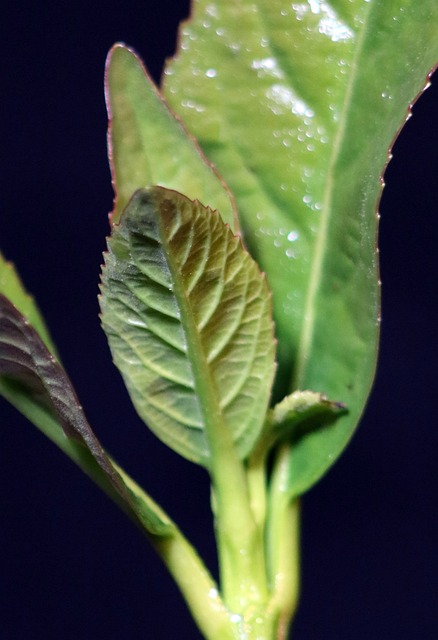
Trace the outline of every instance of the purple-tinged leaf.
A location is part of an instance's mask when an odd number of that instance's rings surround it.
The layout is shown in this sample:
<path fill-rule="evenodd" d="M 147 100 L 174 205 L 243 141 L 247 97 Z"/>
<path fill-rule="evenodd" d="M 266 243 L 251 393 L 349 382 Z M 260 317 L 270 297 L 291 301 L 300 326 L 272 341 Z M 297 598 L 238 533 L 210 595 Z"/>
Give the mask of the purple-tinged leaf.
<path fill-rule="evenodd" d="M 71 383 L 63 368 L 47 348 L 38 333 L 29 322 L 5 296 L 0 294 L 0 391 L 20 410 L 29 417 L 108 492 L 125 511 L 144 529 L 151 534 L 164 535 L 172 532 L 174 525 L 154 502 L 121 470 L 111 461 L 90 427 Z"/>

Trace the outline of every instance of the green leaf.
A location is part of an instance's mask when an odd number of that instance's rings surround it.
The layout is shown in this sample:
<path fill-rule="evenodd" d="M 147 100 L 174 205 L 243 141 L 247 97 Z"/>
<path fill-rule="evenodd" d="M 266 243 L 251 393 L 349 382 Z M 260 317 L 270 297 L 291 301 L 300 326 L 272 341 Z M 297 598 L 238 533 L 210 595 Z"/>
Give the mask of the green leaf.
<path fill-rule="evenodd" d="M 309 391 L 295 391 L 272 408 L 268 416 L 265 436 L 272 441 L 289 441 L 295 443 L 312 431 L 322 429 L 335 423 L 338 418 L 347 411 L 344 404 L 331 401 L 320 393 Z"/>
<path fill-rule="evenodd" d="M 141 62 L 131 50 L 120 44 L 113 47 L 108 56 L 106 71 L 106 97 L 109 116 L 109 130 L 108 135 L 109 155 L 116 198 L 112 220 L 116 223 L 130 198 L 137 189 L 157 184 L 183 192 L 193 199 L 198 198 L 214 209 L 219 210 L 224 221 L 229 223 L 236 232 L 238 227 L 233 198 L 225 184 L 205 158 L 195 140 L 188 134 L 180 120 L 175 117 L 151 80 Z"/>
<path fill-rule="evenodd" d="M 64 370 L 47 348 L 40 336 L 27 319 L 5 296 L 0 294 L 0 392 L 50 438 L 88 474 L 144 529 L 153 535 L 169 535 L 175 527 L 157 505 L 120 469 L 107 456 L 88 423 L 71 384 Z"/>
<path fill-rule="evenodd" d="M 308 434 L 334 425 L 339 417 L 346 414 L 347 408 L 341 403 L 331 401 L 320 393 L 311 391 L 295 391 L 273 407 L 267 414 L 263 429 L 251 459 L 252 464 L 260 465 L 274 448 L 285 443 L 295 446 L 302 438 L 306 438 Z"/>
<path fill-rule="evenodd" d="M 53 344 L 43 318 L 33 297 L 26 291 L 18 274 L 14 266 L 11 262 L 6 261 L 0 252 L 0 293 L 7 298 L 20 312 L 34 328 L 40 336 L 52 354 L 56 355 L 56 349 Z"/>
<path fill-rule="evenodd" d="M 331 428 L 312 432 L 295 444 L 291 457 L 290 483 L 293 493 L 300 494 L 317 481 L 338 456 L 352 434 L 366 402 L 374 374 L 379 330 L 379 297 L 376 240 L 377 220 L 375 211 L 382 190 L 380 177 L 388 159 L 388 151 L 407 114 L 407 108 L 424 86 L 427 74 L 438 59 L 438 3 L 434 0 L 340 0 L 292 3 L 288 0 L 241 0 L 195 0 L 191 20 L 182 26 L 179 53 L 168 65 L 163 92 L 229 184 L 237 203 L 246 242 L 267 277 L 272 290 L 277 336 L 279 340 L 277 396 L 297 388 L 311 389 L 344 402 L 350 411 Z"/>
<path fill-rule="evenodd" d="M 215 447 L 230 434 L 240 458 L 245 458 L 251 450 L 261 430 L 268 404 L 274 371 L 274 344 L 270 294 L 257 266 L 217 213 L 175 192 L 157 187 L 136 193 L 112 233 L 103 269 L 101 302 L 103 327 L 107 335 L 115 363 L 121 372 L 138 413 L 159 438 L 183 456 L 209 467 Z"/>

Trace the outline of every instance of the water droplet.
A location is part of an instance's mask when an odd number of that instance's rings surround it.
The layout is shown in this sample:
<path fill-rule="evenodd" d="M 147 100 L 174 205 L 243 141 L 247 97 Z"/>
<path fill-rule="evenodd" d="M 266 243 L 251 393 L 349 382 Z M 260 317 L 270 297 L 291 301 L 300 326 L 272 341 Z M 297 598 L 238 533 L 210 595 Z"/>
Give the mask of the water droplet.
<path fill-rule="evenodd" d="M 296 115 L 302 116 L 306 114 L 311 118 L 314 112 L 308 107 L 304 101 L 294 94 L 290 87 L 279 83 L 272 85 L 265 93 L 266 96 L 272 103 L 268 106 L 275 115 L 280 115 L 286 112 L 291 112 Z"/>
<path fill-rule="evenodd" d="M 203 107 L 192 100 L 183 100 L 181 103 L 182 107 L 193 109 L 197 112 L 200 113 L 204 111 L 204 107 Z"/>
<path fill-rule="evenodd" d="M 241 49 L 241 47 L 240 43 L 236 42 L 232 42 L 234 43 L 230 43 L 229 47 L 233 53 L 239 53 Z"/>
<path fill-rule="evenodd" d="M 275 58 L 271 57 L 266 58 L 253 60 L 251 64 L 251 68 L 257 71 L 257 75 L 261 78 L 266 76 L 270 76 L 281 79 L 285 76 L 282 71 L 279 67 Z"/>
<path fill-rule="evenodd" d="M 209 78 L 213 78 L 217 76 L 217 70 L 213 68 L 209 68 L 205 73 L 205 75 Z"/>
<path fill-rule="evenodd" d="M 232 613 L 230 616 L 230 621 L 233 623 L 240 623 L 242 620 L 242 616 L 238 614 Z"/>
<path fill-rule="evenodd" d="M 299 233 L 296 231 L 291 231 L 287 236 L 288 241 L 292 242 L 296 241 L 299 237 Z"/>
<path fill-rule="evenodd" d="M 206 13 L 210 16 L 215 18 L 219 17 L 218 16 L 217 6 L 215 4 L 211 4 L 206 7 Z"/>

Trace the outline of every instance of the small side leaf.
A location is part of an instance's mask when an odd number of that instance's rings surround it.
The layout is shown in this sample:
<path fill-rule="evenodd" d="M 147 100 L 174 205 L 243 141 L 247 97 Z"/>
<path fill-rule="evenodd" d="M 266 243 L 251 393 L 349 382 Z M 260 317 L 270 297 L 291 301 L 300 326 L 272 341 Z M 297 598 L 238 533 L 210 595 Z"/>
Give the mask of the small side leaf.
<path fill-rule="evenodd" d="M 173 529 L 172 523 L 156 504 L 122 472 L 116 468 L 104 451 L 88 423 L 69 379 L 61 366 L 50 352 L 37 332 L 29 322 L 7 298 L 0 294 L 0 392 L 28 417 L 88 473 L 143 528 L 154 535 L 168 535 Z"/>
<path fill-rule="evenodd" d="M 113 47 L 108 56 L 105 81 L 107 106 L 109 117 L 108 145 L 113 184 L 116 194 L 112 222 L 117 222 L 130 197 L 137 189 L 157 184 L 183 192 L 193 199 L 197 197 L 214 209 L 219 210 L 223 219 L 237 232 L 238 226 L 235 204 L 229 190 L 202 153 L 195 139 L 188 134 L 182 123 L 171 111 L 155 86 L 138 57 L 124 45 L 119 44 Z"/>
<path fill-rule="evenodd" d="M 341 403 L 331 401 L 321 393 L 310 391 L 295 391 L 273 407 L 269 412 L 257 446 L 256 456 L 265 456 L 277 443 L 287 441 L 293 445 L 311 431 L 317 431 L 334 423 L 339 417 L 347 412 L 346 406 Z"/>
<path fill-rule="evenodd" d="M 209 467 L 213 448 L 227 430 L 241 459 L 248 455 L 260 433 L 267 409 L 274 372 L 274 342 L 270 295 L 266 282 L 255 263 L 217 213 L 173 191 L 156 187 L 135 194 L 112 233 L 103 271 L 101 305 L 103 327 L 107 335 L 115 363 L 121 372 L 138 413 L 159 438 L 186 458 Z"/>
<path fill-rule="evenodd" d="M 347 409 L 344 404 L 330 401 L 324 394 L 311 391 L 296 391 L 282 400 L 271 410 L 270 419 L 270 428 L 273 438 L 295 442 L 307 433 L 327 426 L 334 423 L 339 416 L 346 413 Z"/>

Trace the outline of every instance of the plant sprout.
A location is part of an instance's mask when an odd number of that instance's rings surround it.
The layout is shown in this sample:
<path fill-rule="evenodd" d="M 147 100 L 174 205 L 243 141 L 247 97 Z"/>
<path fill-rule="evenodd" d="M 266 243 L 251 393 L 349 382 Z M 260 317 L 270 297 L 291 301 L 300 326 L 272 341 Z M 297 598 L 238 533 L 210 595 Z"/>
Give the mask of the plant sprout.
<path fill-rule="evenodd" d="M 207 638 L 285 638 L 296 609 L 299 588 L 298 521 L 300 497 L 326 473 L 352 436 L 366 402 L 374 374 L 379 326 L 379 278 L 375 243 L 382 170 L 386 167 L 388 148 L 438 56 L 436 12 L 432 4 L 419 9 L 411 3 L 354 2 L 347 7 L 315 3 L 291 4 L 205 2 L 195 2 L 192 19 L 182 27 L 180 51 L 167 65 L 161 94 L 156 89 L 134 51 L 120 44 L 110 51 L 106 71 L 106 95 L 109 118 L 109 151 L 115 199 L 101 280 L 101 319 L 113 357 L 139 416 L 163 442 L 183 457 L 201 466 L 209 475 L 219 563 L 219 575 L 214 577 L 173 519 L 105 450 L 89 423 L 34 300 L 27 293 L 10 261 L 0 262 L 0 392 L 51 439 L 113 499 L 148 538 L 174 578 L 202 634 Z"/>

